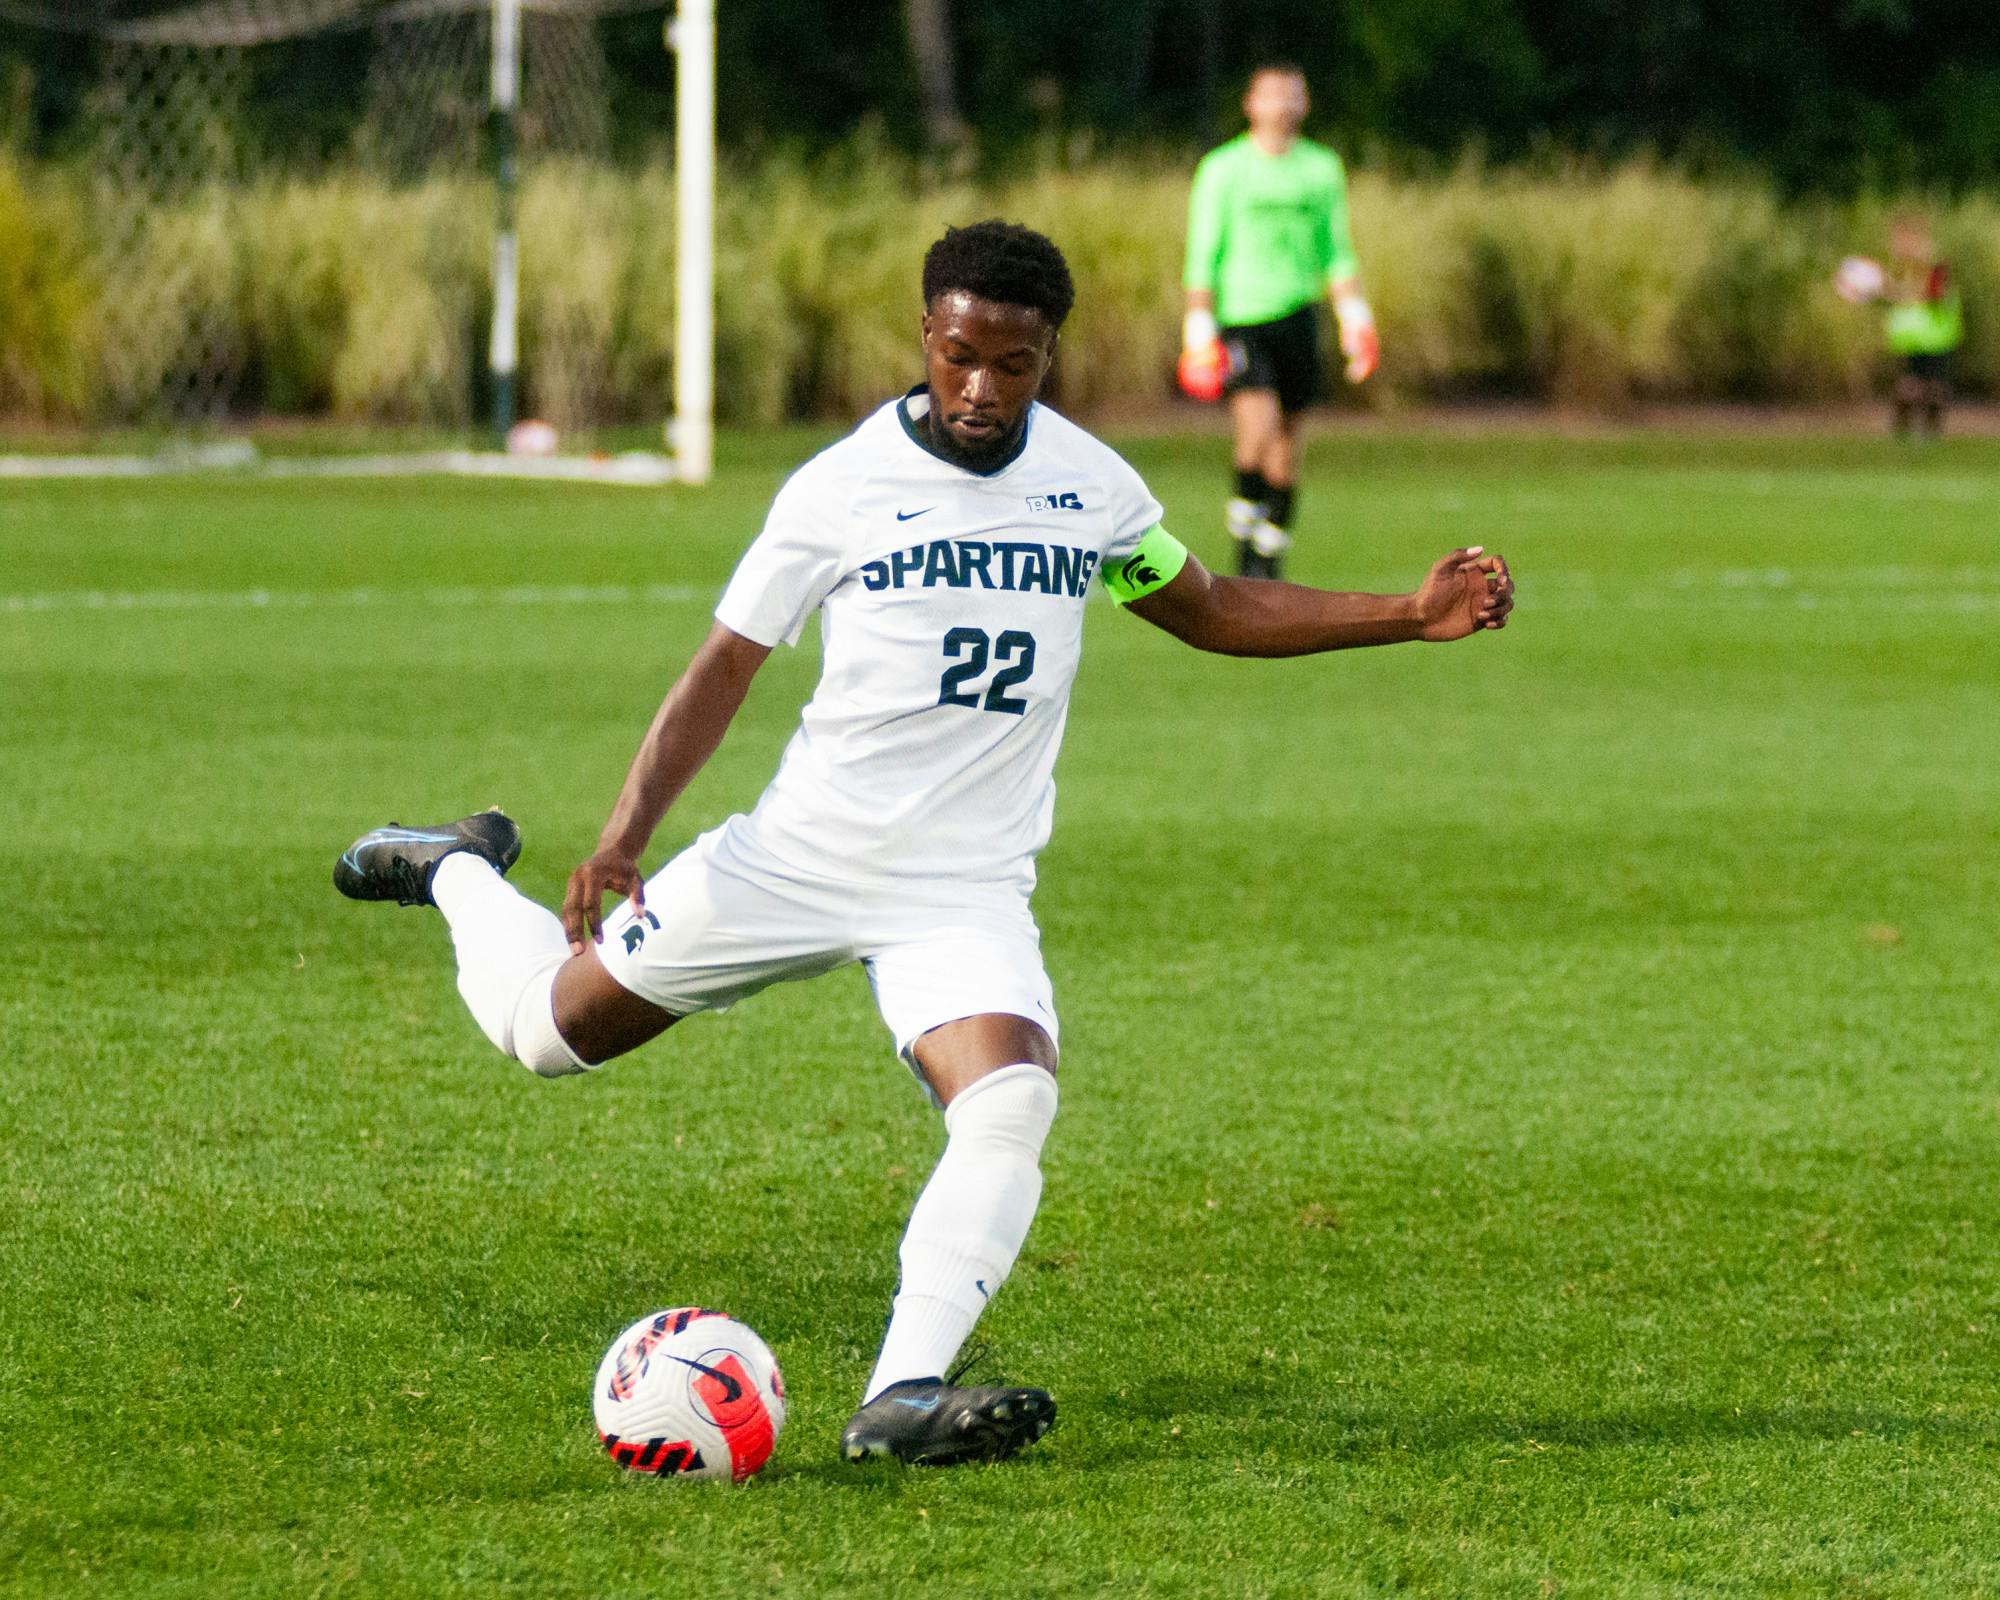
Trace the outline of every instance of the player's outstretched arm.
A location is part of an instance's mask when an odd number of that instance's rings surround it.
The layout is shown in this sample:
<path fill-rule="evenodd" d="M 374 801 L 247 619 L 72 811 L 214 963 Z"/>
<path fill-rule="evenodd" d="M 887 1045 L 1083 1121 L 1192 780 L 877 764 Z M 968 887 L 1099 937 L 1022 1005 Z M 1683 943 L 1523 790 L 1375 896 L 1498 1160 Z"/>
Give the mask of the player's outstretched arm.
<path fill-rule="evenodd" d="M 1503 556 L 1474 547 L 1456 549 L 1435 562 L 1417 589 L 1404 595 L 1382 595 L 1319 590 L 1291 583 L 1225 577 L 1211 573 L 1192 555 L 1170 583 L 1128 604 L 1131 611 L 1197 649 L 1234 656 L 1281 657 L 1417 640 L 1445 642 L 1504 627 L 1513 603 L 1513 580 Z"/>
<path fill-rule="evenodd" d="M 588 941 L 601 940 L 602 901 L 607 892 L 628 896 L 643 905 L 643 878 L 638 862 L 660 820 L 717 748 L 770 649 L 717 623 L 668 693 L 640 745 L 595 852 L 571 874 L 560 915 L 573 953 L 580 953 Z"/>

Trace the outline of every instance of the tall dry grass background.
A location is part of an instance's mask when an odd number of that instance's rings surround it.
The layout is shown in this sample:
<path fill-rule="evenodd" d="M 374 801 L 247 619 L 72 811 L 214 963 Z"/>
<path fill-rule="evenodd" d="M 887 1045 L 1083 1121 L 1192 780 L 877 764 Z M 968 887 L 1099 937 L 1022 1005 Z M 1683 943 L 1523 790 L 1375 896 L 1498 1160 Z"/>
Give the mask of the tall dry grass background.
<path fill-rule="evenodd" d="M 1783 205 L 1755 181 L 1701 181 L 1646 163 L 1526 173 L 1474 167 L 1422 179 L 1364 170 L 1353 178 L 1353 225 L 1386 349 L 1376 405 L 1487 393 L 1612 409 L 1646 397 L 1828 403 L 1866 394 L 1882 365 L 1877 319 L 1834 298 L 1828 273 L 1845 251 L 1880 252 L 1890 200 Z M 0 415 L 91 423 L 145 415 L 159 396 L 183 326 L 199 323 L 247 409 L 357 421 L 456 425 L 471 420 L 488 303 L 491 196 L 483 184 L 441 179 L 403 188 L 357 173 L 261 181 L 144 208 L 109 200 L 76 168 L 25 166 L 0 154 Z M 938 181 L 864 141 L 812 162 L 775 158 L 726 166 L 718 193 L 718 397 L 724 419 L 744 424 L 859 414 L 913 374 L 917 260 L 944 224 L 997 214 L 1043 228 L 1067 250 L 1080 290 L 1059 368 L 1060 402 L 1080 412 L 1132 411 L 1164 398 L 1177 339 L 1185 164 L 1127 159 L 996 182 Z M 673 368 L 673 188 L 668 170 L 547 166 L 529 176 L 523 197 L 524 365 L 528 407 L 567 427 L 658 418 L 666 409 Z M 1930 208 L 1967 296 L 1969 336 L 1958 370 L 1965 390 L 2000 393 L 2000 203 L 1980 197 Z M 109 218 L 130 232 L 115 269 L 106 267 Z"/>

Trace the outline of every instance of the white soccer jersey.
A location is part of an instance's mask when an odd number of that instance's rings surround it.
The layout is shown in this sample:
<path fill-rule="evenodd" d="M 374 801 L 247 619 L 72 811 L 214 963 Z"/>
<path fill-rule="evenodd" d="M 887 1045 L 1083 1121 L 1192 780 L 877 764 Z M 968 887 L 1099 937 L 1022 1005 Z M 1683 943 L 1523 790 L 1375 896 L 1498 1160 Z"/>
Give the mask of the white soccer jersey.
<path fill-rule="evenodd" d="M 975 473 L 935 455 L 917 430 L 929 400 L 922 388 L 876 411 L 853 433 L 801 467 L 777 494 L 763 530 L 744 555 L 714 615 L 733 631 L 762 644 L 795 643 L 813 610 L 822 612 L 823 673 L 776 775 L 749 820 L 757 841 L 784 862 L 833 878 L 938 880 L 1031 889 L 1035 855 L 1049 837 L 1054 801 L 1053 771 L 1080 654 L 1085 595 L 1102 566 L 1130 557 L 1162 511 L 1138 475 L 1115 452 L 1057 413 L 1035 404 L 1018 454 L 994 471 Z"/>

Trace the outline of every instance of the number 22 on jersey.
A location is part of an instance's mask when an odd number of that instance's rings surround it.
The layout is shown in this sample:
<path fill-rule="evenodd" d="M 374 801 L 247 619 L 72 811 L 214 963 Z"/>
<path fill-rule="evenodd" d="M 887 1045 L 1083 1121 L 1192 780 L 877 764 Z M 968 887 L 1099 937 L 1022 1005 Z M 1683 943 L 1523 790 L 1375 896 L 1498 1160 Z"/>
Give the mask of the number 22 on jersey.
<path fill-rule="evenodd" d="M 1022 630 L 1006 630 L 993 639 L 985 630 L 962 625 L 946 632 L 942 645 L 944 657 L 955 662 L 942 672 L 937 705 L 952 705 L 1016 715 L 1025 714 L 1029 702 L 1008 692 L 1026 681 L 1034 671 L 1036 643 L 1032 634 Z M 987 671 L 989 664 L 1000 665 L 982 695 L 970 686 Z"/>

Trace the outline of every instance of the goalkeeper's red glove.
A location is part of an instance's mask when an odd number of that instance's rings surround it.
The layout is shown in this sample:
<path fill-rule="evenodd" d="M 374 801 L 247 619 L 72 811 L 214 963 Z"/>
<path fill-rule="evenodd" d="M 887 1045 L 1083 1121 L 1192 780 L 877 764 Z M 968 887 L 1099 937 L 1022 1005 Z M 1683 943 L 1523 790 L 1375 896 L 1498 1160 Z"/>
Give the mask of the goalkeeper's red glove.
<path fill-rule="evenodd" d="M 1377 368 L 1380 358 L 1380 341 L 1371 310 L 1366 300 L 1359 295 L 1350 293 L 1340 296 L 1334 303 L 1340 331 L 1340 346 L 1346 358 L 1345 373 L 1348 383 L 1357 384 L 1365 381 Z"/>
<path fill-rule="evenodd" d="M 1204 308 L 1188 311 L 1184 320 L 1183 346 L 1176 370 L 1177 385 L 1191 398 L 1210 403 L 1221 397 L 1228 372 L 1227 357 L 1219 338 L 1219 331 L 1213 314 Z"/>

